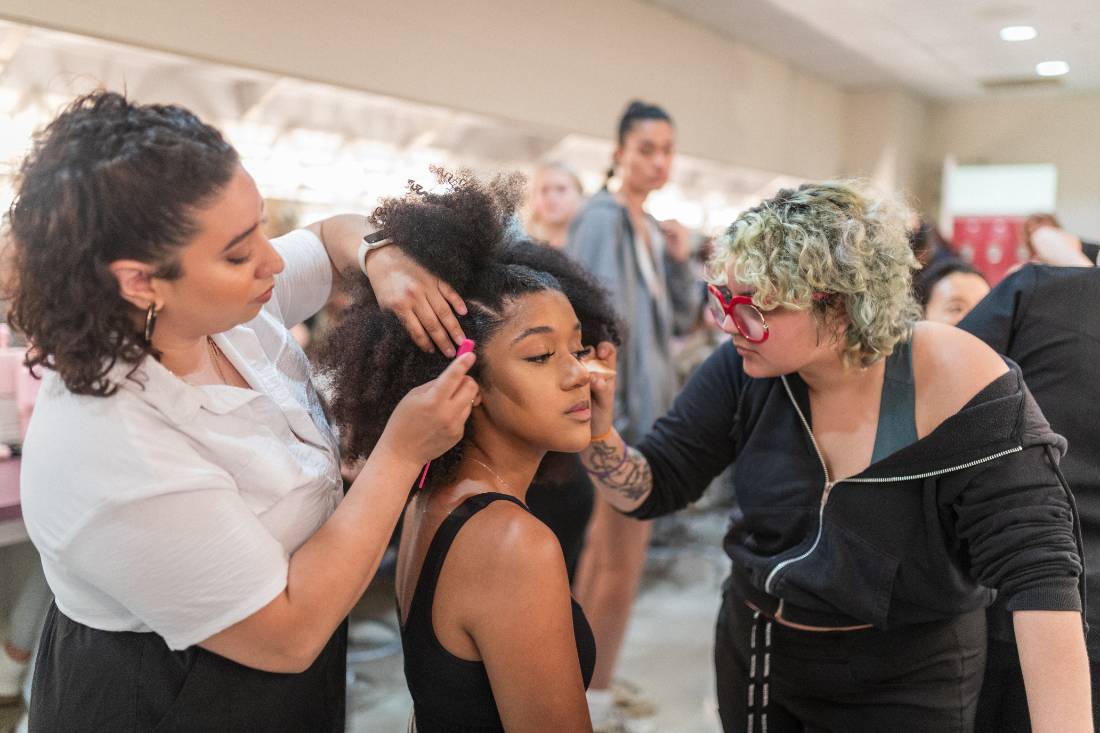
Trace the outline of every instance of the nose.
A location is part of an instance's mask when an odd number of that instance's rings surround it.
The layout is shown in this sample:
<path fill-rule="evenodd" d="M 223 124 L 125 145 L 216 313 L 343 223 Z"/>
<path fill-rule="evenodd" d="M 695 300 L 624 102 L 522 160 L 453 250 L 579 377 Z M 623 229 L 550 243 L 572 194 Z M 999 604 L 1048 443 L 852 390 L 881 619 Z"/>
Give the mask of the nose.
<path fill-rule="evenodd" d="M 588 385 L 590 381 L 590 374 L 580 359 L 574 358 L 569 363 L 565 377 L 564 384 L 565 389 L 570 390 L 579 388 Z"/>
<path fill-rule="evenodd" d="M 264 253 L 256 272 L 257 279 L 262 279 L 266 280 L 283 271 L 285 264 L 283 259 L 271 244 L 269 240 L 265 237 L 263 240 Z"/>

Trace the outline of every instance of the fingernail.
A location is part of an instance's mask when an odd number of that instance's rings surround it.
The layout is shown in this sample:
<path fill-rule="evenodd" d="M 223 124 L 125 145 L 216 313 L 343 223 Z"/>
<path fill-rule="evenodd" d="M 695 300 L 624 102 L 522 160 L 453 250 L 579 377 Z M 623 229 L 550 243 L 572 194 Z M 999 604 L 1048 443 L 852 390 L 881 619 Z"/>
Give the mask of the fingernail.
<path fill-rule="evenodd" d="M 453 348 L 448 347 L 445 352 L 448 358 L 454 358 L 455 354 L 455 352 Z"/>

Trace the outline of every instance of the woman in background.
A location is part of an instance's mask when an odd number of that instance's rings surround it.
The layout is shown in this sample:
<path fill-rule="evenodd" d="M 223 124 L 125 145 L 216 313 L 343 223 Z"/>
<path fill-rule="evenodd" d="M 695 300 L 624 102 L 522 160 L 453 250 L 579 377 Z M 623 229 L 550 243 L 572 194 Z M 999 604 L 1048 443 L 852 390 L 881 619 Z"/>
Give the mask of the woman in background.
<path fill-rule="evenodd" d="M 963 260 L 951 258 L 942 260 L 919 272 L 915 279 L 914 293 L 924 312 L 924 319 L 956 326 L 990 291 L 989 283 L 981 272 Z"/>
<path fill-rule="evenodd" d="M 529 185 L 529 210 L 525 225 L 528 235 L 537 240 L 545 242 L 556 249 L 562 249 L 566 244 L 569 227 L 584 202 L 583 187 L 575 171 L 562 161 L 549 161 L 538 165 Z"/>
<path fill-rule="evenodd" d="M 690 330 L 701 310 L 689 264 L 690 248 L 688 232 L 676 221 L 659 222 L 644 209 L 649 195 L 666 185 L 675 155 L 675 130 L 671 117 L 660 107 L 636 101 L 630 104 L 619 121 L 613 160 L 604 188 L 593 196 L 571 225 L 567 251 L 599 278 L 611 294 L 616 311 L 629 323 L 630 338 L 618 361 L 616 426 L 628 442 L 639 440 L 671 403 L 677 387 L 671 352 L 672 336 Z M 575 584 L 577 596 L 588 611 L 600 653 L 589 694 L 594 726 L 614 731 L 612 685 L 614 671 L 645 560 L 650 533 L 650 525 L 631 522 L 598 502 L 593 514 Z M 621 687 L 619 698 L 630 697 L 627 707 L 639 713 L 652 712 L 652 704 Z M 618 177 L 619 189 L 613 194 L 606 185 Z"/>

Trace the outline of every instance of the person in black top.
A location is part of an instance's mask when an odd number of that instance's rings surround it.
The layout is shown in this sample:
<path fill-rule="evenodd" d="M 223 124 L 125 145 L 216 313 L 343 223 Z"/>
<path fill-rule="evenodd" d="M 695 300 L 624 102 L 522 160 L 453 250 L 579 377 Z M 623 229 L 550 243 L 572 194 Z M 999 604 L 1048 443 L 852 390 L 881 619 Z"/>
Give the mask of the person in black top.
<path fill-rule="evenodd" d="M 593 376 L 593 445 L 581 455 L 603 498 L 634 517 L 647 518 L 674 511 L 697 499 L 712 478 L 733 462 L 738 505 L 724 544 L 734 566 L 724 591 L 715 652 L 720 716 L 726 731 L 971 731 L 984 664 L 985 611 L 996 589 L 1012 617 L 1036 731 L 1092 731 L 1087 666 L 1081 616 L 1081 552 L 1074 501 L 1057 467 L 1066 442 L 1051 430 L 1015 369 L 972 335 L 942 324 L 918 322 L 909 284 L 914 260 L 905 239 L 901 207 L 853 182 L 828 182 L 787 190 L 738 216 L 712 263 L 728 289 L 712 288 L 723 329 L 733 337 L 697 370 L 670 410 L 634 449 L 610 431 L 613 377 Z M 598 357 L 613 361 L 615 348 L 600 343 Z"/>
<path fill-rule="evenodd" d="M 421 484 L 405 511 L 399 549 L 396 586 L 407 677 L 418 731 L 591 731 L 584 693 L 595 663 L 595 644 L 584 614 L 571 597 L 562 550 L 554 535 L 524 504 L 528 488 L 548 451 L 577 453 L 591 442 L 587 341 L 619 340 L 619 326 L 607 297 L 590 275 L 560 252 L 529 241 L 505 241 L 503 223 L 518 195 L 519 183 L 502 178 L 487 186 L 465 175 L 439 174 L 446 193 L 427 193 L 415 185 L 404 199 L 385 201 L 375 213 L 374 222 L 407 253 L 456 287 L 469 311 L 458 320 L 476 346 L 477 360 L 470 373 L 480 387 L 461 443 L 425 467 Z M 370 452 L 398 398 L 427 375 L 443 371 L 449 359 L 417 350 L 395 318 L 379 309 L 365 288 L 318 356 L 333 387 L 332 410 L 352 457 Z"/>
<path fill-rule="evenodd" d="M 1058 267 L 1030 264 L 1006 278 L 958 325 L 1018 364 L 1037 403 L 1049 420 L 1052 428 L 1067 439 L 1070 447 L 1060 467 L 1077 496 L 1086 551 L 1087 601 L 1086 619 L 1094 630 L 1100 622 L 1100 464 L 1100 436 L 1096 432 L 1095 408 L 1100 402 L 1100 381 L 1096 377 L 1096 365 L 1100 363 L 1100 269 L 1089 267 Z M 999 602 L 989 612 L 989 655 L 982 694 L 979 700 L 977 730 L 1002 733 L 1030 730 L 1026 700 L 1022 694 L 1024 684 L 1009 620 Z M 1086 644 L 1092 672 L 1093 699 L 1100 693 L 1100 639 L 1093 631 Z M 1094 724 L 1100 724 L 1094 707 Z"/>

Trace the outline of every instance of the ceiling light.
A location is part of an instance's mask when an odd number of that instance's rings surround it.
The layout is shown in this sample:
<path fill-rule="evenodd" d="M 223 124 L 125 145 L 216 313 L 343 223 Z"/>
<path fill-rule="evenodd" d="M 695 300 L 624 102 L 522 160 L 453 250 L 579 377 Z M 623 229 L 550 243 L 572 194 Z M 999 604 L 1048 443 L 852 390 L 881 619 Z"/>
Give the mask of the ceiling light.
<path fill-rule="evenodd" d="M 1039 62 L 1036 66 L 1036 73 L 1040 76 L 1046 77 L 1061 76 L 1069 72 L 1069 67 L 1068 62 L 1057 60 Z"/>
<path fill-rule="evenodd" d="M 1028 41 L 1036 38 L 1038 34 L 1035 28 L 1031 26 L 1007 26 L 1000 29 L 1000 37 L 1003 41 L 1010 42 Z"/>

